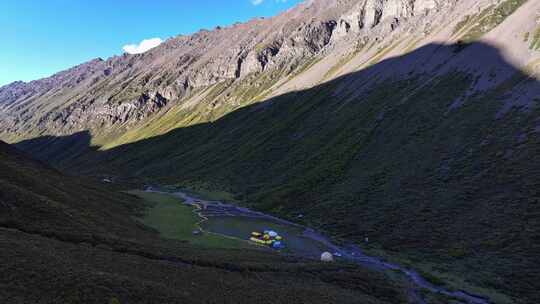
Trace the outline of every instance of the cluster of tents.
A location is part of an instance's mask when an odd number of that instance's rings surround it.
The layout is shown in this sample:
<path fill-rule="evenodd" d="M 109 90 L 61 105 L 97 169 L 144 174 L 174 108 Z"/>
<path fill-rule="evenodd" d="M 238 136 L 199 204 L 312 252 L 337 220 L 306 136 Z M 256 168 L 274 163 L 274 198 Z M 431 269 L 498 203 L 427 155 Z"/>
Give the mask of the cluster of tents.
<path fill-rule="evenodd" d="M 283 239 L 277 232 L 270 230 L 266 230 L 262 233 L 258 232 L 252 232 L 250 240 L 258 244 L 269 246 L 275 249 L 281 249 L 285 247 L 283 243 Z"/>

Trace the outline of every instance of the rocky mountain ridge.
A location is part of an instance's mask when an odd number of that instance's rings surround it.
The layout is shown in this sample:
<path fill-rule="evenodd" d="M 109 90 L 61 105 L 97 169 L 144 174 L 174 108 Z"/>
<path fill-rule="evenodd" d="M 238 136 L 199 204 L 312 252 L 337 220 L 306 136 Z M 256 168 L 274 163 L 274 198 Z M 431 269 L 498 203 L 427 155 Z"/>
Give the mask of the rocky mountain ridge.
<path fill-rule="evenodd" d="M 226 82 L 228 92 L 223 96 L 214 96 L 204 111 L 208 113 L 217 112 L 216 117 L 242 105 L 256 101 L 258 96 L 271 94 L 273 84 L 283 81 L 304 69 L 321 57 L 333 57 L 345 52 L 351 52 L 367 43 L 382 44 L 385 36 L 397 31 L 403 32 L 420 23 L 429 28 L 426 18 L 440 10 L 449 10 L 456 5 L 450 1 L 438 2 L 433 0 L 411 1 L 390 1 L 367 0 L 363 1 L 308 1 L 276 17 L 267 19 L 254 19 L 246 23 L 172 38 L 157 48 L 144 54 L 115 56 L 107 60 L 96 59 L 50 77 L 28 83 L 17 82 L 0 89 L 0 108 L 4 115 L 4 138 L 12 140 L 47 134 L 54 135 L 64 135 L 83 130 L 91 130 L 98 137 L 107 137 L 109 132 L 120 134 L 159 112 L 163 113 L 172 107 L 190 107 L 204 99 L 204 91 Z M 245 90 L 257 91 L 255 96 L 246 96 Z"/>

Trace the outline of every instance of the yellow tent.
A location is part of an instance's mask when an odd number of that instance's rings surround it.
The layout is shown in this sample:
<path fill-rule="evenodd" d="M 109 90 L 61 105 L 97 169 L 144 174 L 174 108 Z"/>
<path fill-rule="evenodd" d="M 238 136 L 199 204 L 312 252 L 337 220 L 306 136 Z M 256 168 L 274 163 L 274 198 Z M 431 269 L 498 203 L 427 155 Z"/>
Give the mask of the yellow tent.
<path fill-rule="evenodd" d="M 250 240 L 256 243 L 266 245 L 266 241 L 253 237 L 251 238 L 250 239 Z"/>

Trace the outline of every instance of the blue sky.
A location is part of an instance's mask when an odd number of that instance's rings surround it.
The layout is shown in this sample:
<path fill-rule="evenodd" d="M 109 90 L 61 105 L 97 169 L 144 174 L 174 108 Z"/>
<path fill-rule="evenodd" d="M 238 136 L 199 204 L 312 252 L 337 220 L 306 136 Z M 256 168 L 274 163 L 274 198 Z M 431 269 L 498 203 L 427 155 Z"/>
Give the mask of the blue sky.
<path fill-rule="evenodd" d="M 258 16 L 272 16 L 301 2 L 300 0 L 0 0 L 0 36 L 4 42 L 0 47 L 0 86 L 18 80 L 28 81 L 52 75 L 56 72 L 97 57 L 106 58 L 116 54 L 122 54 L 124 45 L 139 44 L 143 39 L 157 38 L 166 39 L 173 36 L 192 33 L 202 28 L 211 29 L 218 25 L 228 25 L 238 21 L 245 21 Z"/>

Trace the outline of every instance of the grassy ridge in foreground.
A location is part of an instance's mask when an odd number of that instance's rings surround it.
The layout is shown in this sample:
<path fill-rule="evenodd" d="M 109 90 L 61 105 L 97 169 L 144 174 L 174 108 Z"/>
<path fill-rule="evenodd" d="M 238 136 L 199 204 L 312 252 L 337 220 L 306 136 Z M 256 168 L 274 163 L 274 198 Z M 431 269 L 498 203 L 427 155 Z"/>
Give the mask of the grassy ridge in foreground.
<path fill-rule="evenodd" d="M 286 258 L 256 250 L 240 249 L 222 249 L 194 246 L 182 241 L 163 239 L 132 218 L 141 214 L 146 204 L 134 196 L 120 193 L 115 189 L 86 180 L 65 176 L 41 163 L 31 160 L 14 148 L 0 142 L 0 249 L 0 287 L 0 303 L 252 303 L 403 303 L 407 302 L 402 285 L 384 275 L 361 269 L 352 265 L 324 265 L 316 262 L 290 257 Z M 146 198 L 158 203 L 174 203 L 161 197 Z"/>

